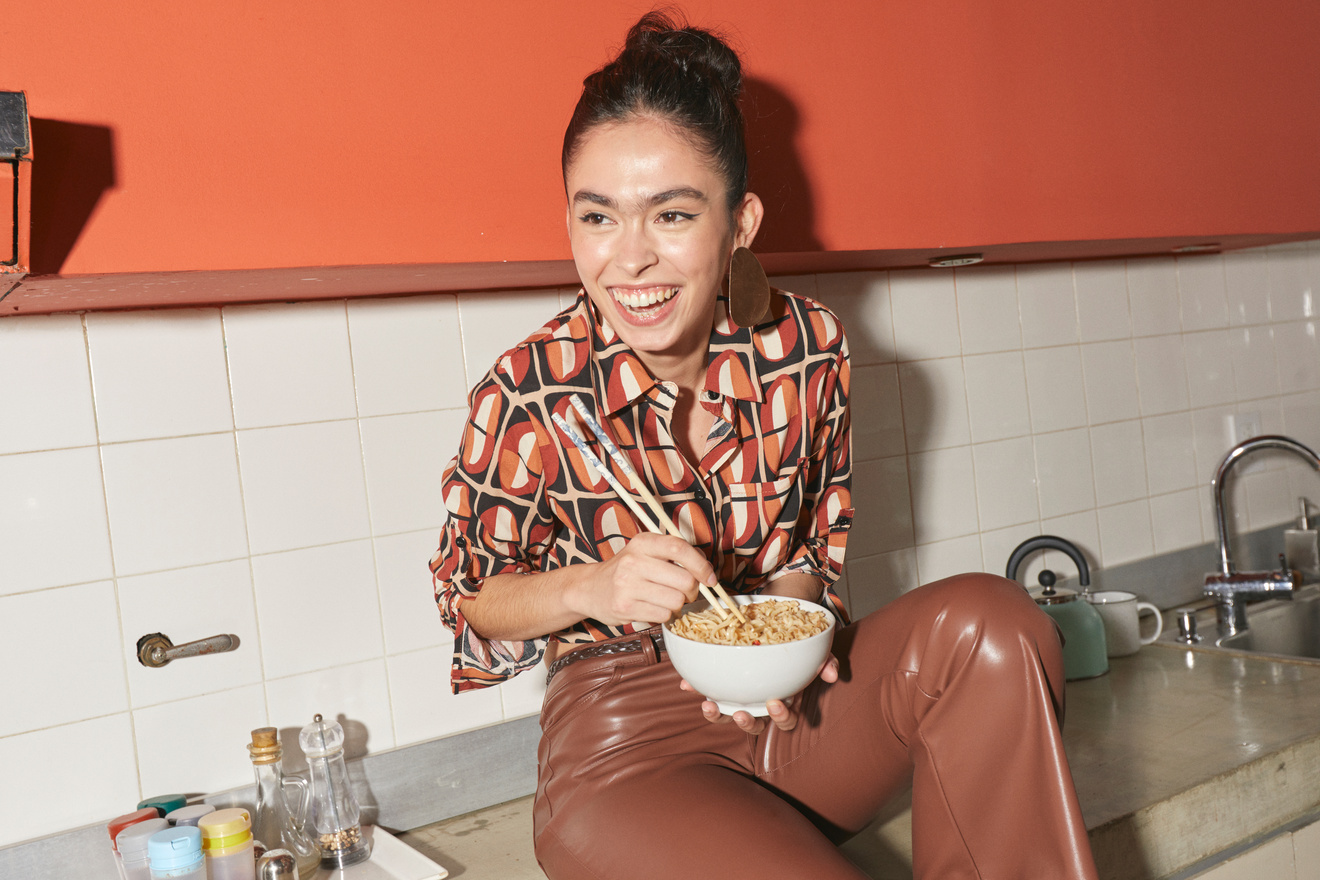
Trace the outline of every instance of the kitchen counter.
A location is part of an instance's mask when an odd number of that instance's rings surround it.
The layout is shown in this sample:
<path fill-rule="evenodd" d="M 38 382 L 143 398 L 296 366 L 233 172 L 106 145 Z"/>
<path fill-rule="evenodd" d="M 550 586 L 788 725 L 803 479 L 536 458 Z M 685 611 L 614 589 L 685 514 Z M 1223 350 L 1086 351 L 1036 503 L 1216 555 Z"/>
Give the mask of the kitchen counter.
<path fill-rule="evenodd" d="M 1107 676 L 1068 683 L 1064 740 L 1102 880 L 1142 880 L 1169 877 L 1217 853 L 1316 811 L 1320 800 L 1320 663 L 1288 662 L 1154 644 L 1129 657 L 1115 659 Z M 465 880 L 522 880 L 542 877 L 532 851 L 530 796 L 401 834 L 401 838 Z M 843 848 L 873 878 L 910 878 L 910 813 L 901 801 Z"/>

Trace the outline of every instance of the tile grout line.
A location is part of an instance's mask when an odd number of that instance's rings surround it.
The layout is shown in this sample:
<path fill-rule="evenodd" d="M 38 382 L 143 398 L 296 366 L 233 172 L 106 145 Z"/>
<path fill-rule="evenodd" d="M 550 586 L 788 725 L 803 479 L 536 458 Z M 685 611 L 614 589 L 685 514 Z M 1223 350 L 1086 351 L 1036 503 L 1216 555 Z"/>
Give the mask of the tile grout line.
<path fill-rule="evenodd" d="M 262 698 L 266 725 L 270 725 L 271 713 L 269 697 L 266 685 L 267 679 L 265 664 L 264 636 L 262 626 L 252 543 L 251 527 L 248 508 L 247 489 L 239 446 L 238 417 L 233 378 L 233 367 L 229 347 L 229 329 L 226 319 L 229 307 L 220 308 L 221 339 L 230 409 L 231 420 L 233 424 L 232 441 L 234 452 L 234 460 L 239 482 L 239 491 L 247 550 L 246 564 L 252 608 L 253 624 L 255 634 L 257 666 L 262 690 Z"/>
<path fill-rule="evenodd" d="M 353 389 L 354 408 L 360 459 L 362 470 L 362 488 L 365 499 L 372 573 L 378 618 L 378 630 L 381 652 L 380 661 L 385 680 L 385 701 L 390 720 L 391 736 L 391 747 L 398 745 L 398 726 L 395 713 L 385 628 L 386 611 L 383 599 L 376 530 L 371 501 L 372 494 L 368 477 L 367 453 L 358 387 L 358 367 L 354 358 L 352 322 L 345 300 L 345 332 L 347 339 L 350 373 Z"/>
<path fill-rule="evenodd" d="M 109 492 L 105 473 L 104 448 L 101 442 L 100 408 L 97 400 L 95 374 L 92 368 L 92 350 L 86 312 L 80 316 L 84 340 L 84 348 L 96 443 L 98 469 L 100 473 L 103 505 L 106 527 L 106 537 L 111 573 L 110 577 L 115 605 L 120 648 L 121 671 L 125 703 L 125 713 L 129 726 L 134 774 L 137 783 L 139 800 L 143 795 L 142 769 L 138 743 L 137 719 L 133 711 L 133 700 L 122 604 L 119 585 L 119 573 L 116 566 L 114 541 L 109 506 Z"/>

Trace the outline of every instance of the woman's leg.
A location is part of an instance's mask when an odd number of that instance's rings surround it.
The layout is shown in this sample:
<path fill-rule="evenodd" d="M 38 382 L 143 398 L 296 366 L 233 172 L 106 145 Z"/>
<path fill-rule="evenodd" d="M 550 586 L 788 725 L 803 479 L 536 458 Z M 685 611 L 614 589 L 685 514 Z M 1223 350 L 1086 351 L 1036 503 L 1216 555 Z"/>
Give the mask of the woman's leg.
<path fill-rule="evenodd" d="M 1015 583 L 990 575 L 965 575 L 934 583 L 908 594 L 844 630 L 834 645 L 841 662 L 840 682 L 828 685 L 818 682 L 803 695 L 802 719 L 794 730 L 763 733 L 756 764 L 759 778 L 797 805 L 825 831 L 839 839 L 859 830 L 912 778 L 914 873 L 919 878 L 1095 878 L 1095 870 L 1060 737 L 1064 678 L 1059 637 L 1053 623 Z"/>
<path fill-rule="evenodd" d="M 768 880 L 773 877 L 800 880 L 865 880 L 866 876 L 844 858 L 834 845 L 792 806 L 744 774 L 723 767 L 687 762 L 653 778 L 633 777 L 604 786 L 576 807 L 570 816 L 549 824 L 535 839 L 538 862 L 551 880 L 691 880 L 702 877 L 723 880 Z"/>
<path fill-rule="evenodd" d="M 551 685 L 542 714 L 544 733 L 539 750 L 538 792 L 534 812 L 535 849 L 539 863 L 551 880 L 690 880 L 707 876 L 724 880 L 763 880 L 780 877 L 819 880 L 861 880 L 865 878 L 806 817 L 753 778 L 751 764 L 757 740 L 731 724 L 709 724 L 700 713 L 701 697 L 678 689 L 678 677 L 668 662 L 657 662 L 654 655 L 581 661 L 558 674 Z"/>

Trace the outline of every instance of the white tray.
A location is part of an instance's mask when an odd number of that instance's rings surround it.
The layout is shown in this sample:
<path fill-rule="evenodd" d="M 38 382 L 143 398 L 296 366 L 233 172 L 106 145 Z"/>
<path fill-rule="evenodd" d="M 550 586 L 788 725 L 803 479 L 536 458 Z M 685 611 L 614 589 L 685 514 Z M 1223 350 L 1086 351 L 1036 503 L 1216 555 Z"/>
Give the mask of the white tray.
<path fill-rule="evenodd" d="M 449 876 L 447 870 L 384 830 L 373 826 L 363 826 L 363 832 L 372 842 L 371 856 L 367 861 L 342 869 L 330 870 L 319 868 L 312 877 L 305 877 L 301 880 L 440 880 Z"/>

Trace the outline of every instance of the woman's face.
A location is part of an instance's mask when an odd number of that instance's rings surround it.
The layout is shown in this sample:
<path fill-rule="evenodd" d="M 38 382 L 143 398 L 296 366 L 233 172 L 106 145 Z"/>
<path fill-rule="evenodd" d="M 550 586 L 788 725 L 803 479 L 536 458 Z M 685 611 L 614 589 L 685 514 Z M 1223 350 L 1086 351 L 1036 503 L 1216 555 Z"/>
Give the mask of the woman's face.
<path fill-rule="evenodd" d="M 761 203 L 750 193 L 733 213 L 729 212 L 724 181 L 705 155 L 676 133 L 671 126 L 653 118 L 641 117 L 597 127 L 584 136 L 566 175 L 569 235 L 577 271 L 593 303 L 623 340 L 650 365 L 660 366 L 660 359 L 705 358 L 718 296 L 733 248 L 751 243 L 761 218 Z"/>

